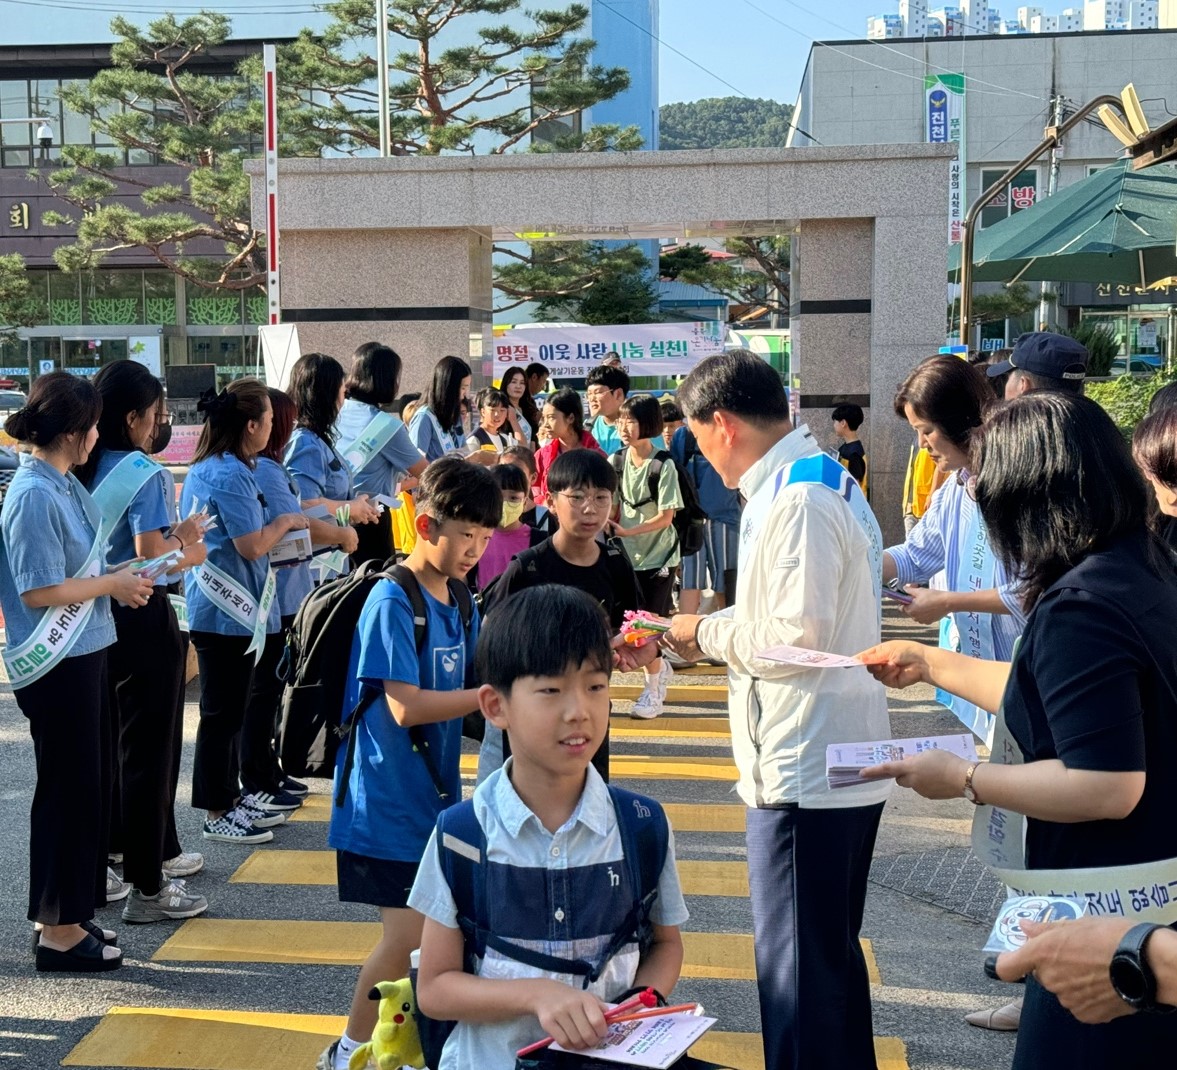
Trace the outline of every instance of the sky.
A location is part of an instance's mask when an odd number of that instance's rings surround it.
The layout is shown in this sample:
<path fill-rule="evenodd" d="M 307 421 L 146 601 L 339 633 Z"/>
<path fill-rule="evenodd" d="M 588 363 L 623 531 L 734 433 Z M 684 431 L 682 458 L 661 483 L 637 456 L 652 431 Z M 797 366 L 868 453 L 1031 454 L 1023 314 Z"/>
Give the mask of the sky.
<path fill-rule="evenodd" d="M 867 15 L 899 10 L 897 0 L 728 0 L 660 0 L 660 95 L 662 103 L 730 95 L 768 98 L 790 103 L 795 99 L 812 39 L 864 38 Z M 0 0 L 0 44 L 63 42 L 94 42 L 111 39 L 108 28 L 112 14 L 121 13 L 133 21 L 144 21 L 164 11 L 195 11 L 204 7 L 233 14 L 235 37 L 259 37 L 275 24 L 273 13 L 283 13 L 281 24 L 292 32 L 314 21 L 311 0 L 187 0 L 7 0 Z"/>

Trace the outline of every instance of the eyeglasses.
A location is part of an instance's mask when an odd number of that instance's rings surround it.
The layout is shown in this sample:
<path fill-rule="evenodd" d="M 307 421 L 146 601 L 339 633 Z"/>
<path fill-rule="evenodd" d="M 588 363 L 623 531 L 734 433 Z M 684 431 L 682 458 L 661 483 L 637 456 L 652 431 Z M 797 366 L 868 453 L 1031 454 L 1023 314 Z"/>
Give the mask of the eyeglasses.
<path fill-rule="evenodd" d="M 595 511 L 607 510 L 613 506 L 613 495 L 604 493 L 594 495 L 590 497 L 580 492 L 560 492 L 575 509 L 582 510 L 588 507 Z"/>
<path fill-rule="evenodd" d="M 155 418 L 156 424 L 171 424 L 173 421 L 173 415 L 169 410 L 162 413 L 157 412 Z"/>

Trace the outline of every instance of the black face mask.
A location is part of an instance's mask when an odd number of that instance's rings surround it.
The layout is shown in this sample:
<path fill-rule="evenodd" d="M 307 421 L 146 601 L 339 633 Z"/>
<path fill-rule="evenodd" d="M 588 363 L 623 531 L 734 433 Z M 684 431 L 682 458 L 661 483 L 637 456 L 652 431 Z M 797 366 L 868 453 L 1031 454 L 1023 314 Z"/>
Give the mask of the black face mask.
<path fill-rule="evenodd" d="M 157 424 L 155 430 L 150 449 L 150 455 L 157 455 L 163 451 L 168 445 L 170 441 L 172 433 L 172 426 L 170 422 L 165 424 Z"/>

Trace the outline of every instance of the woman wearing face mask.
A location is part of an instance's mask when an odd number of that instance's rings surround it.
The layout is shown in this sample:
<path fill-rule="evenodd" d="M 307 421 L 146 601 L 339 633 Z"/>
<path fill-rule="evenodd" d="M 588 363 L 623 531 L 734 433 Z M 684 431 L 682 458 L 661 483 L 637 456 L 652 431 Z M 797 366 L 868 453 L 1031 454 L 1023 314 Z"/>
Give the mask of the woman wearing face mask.
<path fill-rule="evenodd" d="M 34 955 L 38 971 L 95 972 L 118 968 L 123 960 L 114 933 L 93 923 L 95 907 L 106 905 L 108 824 L 110 795 L 110 726 L 107 681 L 107 649 L 117 638 L 110 608 L 111 597 L 129 606 L 146 606 L 153 584 L 129 568 L 107 573 L 103 551 L 106 538 L 99 507 L 69 470 L 86 461 L 96 441 L 102 399 L 90 382 L 59 371 L 35 379 L 26 405 L 7 418 L 5 431 L 28 448 L 7 492 L 0 522 L 0 601 L 7 629 L 4 659 L 17 704 L 30 724 L 38 777 L 31 807 L 29 841 L 29 919 L 43 926 Z"/>
<path fill-rule="evenodd" d="M 206 421 L 181 494 L 182 514 L 205 508 L 217 524 L 206 533 L 207 560 L 187 584 L 187 610 L 200 673 L 200 714 L 193 774 L 193 806 L 207 811 L 203 838 L 233 844 L 266 843 L 274 837 L 269 827 L 285 822 L 283 813 L 271 813 L 239 790 L 240 736 L 256 663 L 264 650 L 267 633 L 279 627 L 269 614 L 276 595 L 276 581 L 268 562 L 268 553 L 290 531 L 308 528 L 308 520 L 299 510 L 270 516 L 254 475 L 255 458 L 269 442 L 273 412 L 266 387 L 255 378 L 231 382 L 218 396 L 209 391 L 199 402 Z"/>
<path fill-rule="evenodd" d="M 118 641 L 109 650 L 108 667 L 115 735 L 116 792 L 113 802 L 121 833 L 114 839 L 124 856 L 124 874 L 131 890 L 122 916 L 126 922 L 172 921 L 195 916 L 208 908 L 205 899 L 186 890 L 182 879 L 203 867 L 201 854 L 181 852 L 173 814 L 181 745 L 186 647 L 168 587 L 183 571 L 205 561 L 202 527 L 197 517 L 175 524 L 175 489 L 172 474 L 145 455 L 161 449 L 159 429 L 167 426 L 162 384 L 142 365 L 130 360 L 104 365 L 93 381 L 103 403 L 96 446 L 77 474 L 102 510 L 109 541 L 107 564 L 112 567 L 137 557 L 149 561 L 174 552 L 180 555 L 172 568 L 154 578 L 150 599 L 143 608 L 112 606 Z"/>

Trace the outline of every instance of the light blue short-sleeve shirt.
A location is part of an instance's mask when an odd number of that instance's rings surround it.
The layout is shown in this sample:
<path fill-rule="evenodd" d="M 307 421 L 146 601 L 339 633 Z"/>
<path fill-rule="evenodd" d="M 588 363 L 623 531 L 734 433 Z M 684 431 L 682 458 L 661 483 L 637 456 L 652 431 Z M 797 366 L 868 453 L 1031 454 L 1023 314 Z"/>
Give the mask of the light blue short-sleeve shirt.
<path fill-rule="evenodd" d="M 134 537 L 150 531 L 164 532 L 172 526 L 172 511 L 169 507 L 169 492 L 174 499 L 174 484 L 166 470 L 161 467 L 138 491 L 127 509 L 117 522 L 109 536 L 108 564 L 116 565 L 138 556 L 135 546 Z M 96 467 L 93 489 L 97 489 L 114 468 L 133 451 L 104 450 L 100 457 Z M 154 582 L 156 586 L 166 586 L 175 579 L 165 575 L 158 576 Z M 169 550 L 178 548 L 174 540 L 167 546 Z"/>
<path fill-rule="evenodd" d="M 298 487 L 300 497 L 310 499 L 323 497 L 333 501 L 347 501 L 354 497 L 355 492 L 351 472 L 340 453 L 309 428 L 299 427 L 294 430 L 285 454 L 284 463 Z"/>
<path fill-rule="evenodd" d="M 512 884 L 540 890 L 521 908 L 531 912 L 551 910 L 569 939 L 514 940 L 553 957 L 597 960 L 612 936 L 596 931 L 602 904 L 577 896 L 570 871 L 625 866 L 620 827 L 607 786 L 590 764 L 581 798 L 567 822 L 552 834 L 516 793 L 509 776 L 515 758 L 511 758 L 476 789 L 473 799 L 474 811 L 485 835 L 487 863 L 520 871 Z M 481 1070 L 513 1070 L 517 1050 L 545 1035 L 535 1015 L 525 1015 L 494 1023 L 459 1022 L 446 1043 L 438 1070 L 461 1070 L 475 1065 Z M 457 928 L 457 907 L 439 861 L 435 831 L 427 844 L 410 897 L 409 906 L 448 928 Z M 680 926 L 689 918 L 675 863 L 672 832 L 650 920 L 659 926 Z M 539 970 L 489 949 L 475 970 L 479 977 L 510 980 L 549 978 L 580 989 L 581 978 Z M 633 985 L 641 956 L 635 943 L 610 960 L 599 979 L 587 989 L 601 999 L 612 999 Z M 569 896 L 551 903 L 553 889 L 567 888 Z M 540 886 L 535 885 L 536 874 L 548 873 Z"/>
<path fill-rule="evenodd" d="M 89 555 L 101 523 L 100 511 L 83 486 L 72 474 L 63 474 L 47 463 L 28 454 L 20 454 L 20 465 L 9 486 L 0 516 L 0 605 L 4 612 L 8 648 L 16 648 L 33 634 L 45 610 L 27 608 L 20 596 L 28 591 L 54 586 L 76 576 Z M 92 614 L 70 650 L 70 657 L 92 653 L 111 645 L 117 639 L 108 596 L 96 597 Z M 105 569 L 105 556 L 99 556 L 97 569 Z"/>
<path fill-rule="evenodd" d="M 428 406 L 422 405 L 414 414 L 408 428 L 409 433 L 416 446 L 429 462 L 437 460 L 453 450 L 465 452 L 464 447 L 465 434 L 460 428 L 447 431 L 441 428 L 438 419 Z"/>
<path fill-rule="evenodd" d="M 226 453 L 209 457 L 191 466 L 182 488 L 181 513 L 186 516 L 195 509 L 207 506 L 209 514 L 216 518 L 216 526 L 204 535 L 208 560 L 249 593 L 255 602 L 262 596 L 269 566 L 267 557 L 248 562 L 237 550 L 232 539 L 259 531 L 266 522 L 262 496 L 252 470 L 234 455 Z M 190 578 L 185 585 L 190 630 L 226 635 L 247 636 L 251 633 L 208 599 L 195 581 Z"/>
<path fill-rule="evenodd" d="M 258 457 L 254 473 L 255 479 L 266 502 L 266 511 L 269 521 L 278 515 L 301 512 L 301 507 L 297 485 L 284 467 L 270 458 Z M 295 565 L 275 569 L 277 593 L 274 605 L 280 618 L 296 613 L 302 601 L 313 588 L 313 579 L 308 561 Z"/>
<path fill-rule="evenodd" d="M 392 416 L 396 426 L 392 436 L 354 477 L 356 493 L 391 495 L 396 481 L 414 465 L 423 459 L 424 453 L 418 449 L 404 424 L 397 417 Z M 346 399 L 337 420 L 338 443 L 345 448 L 357 439 L 381 410 L 374 406 L 352 399 Z"/>

